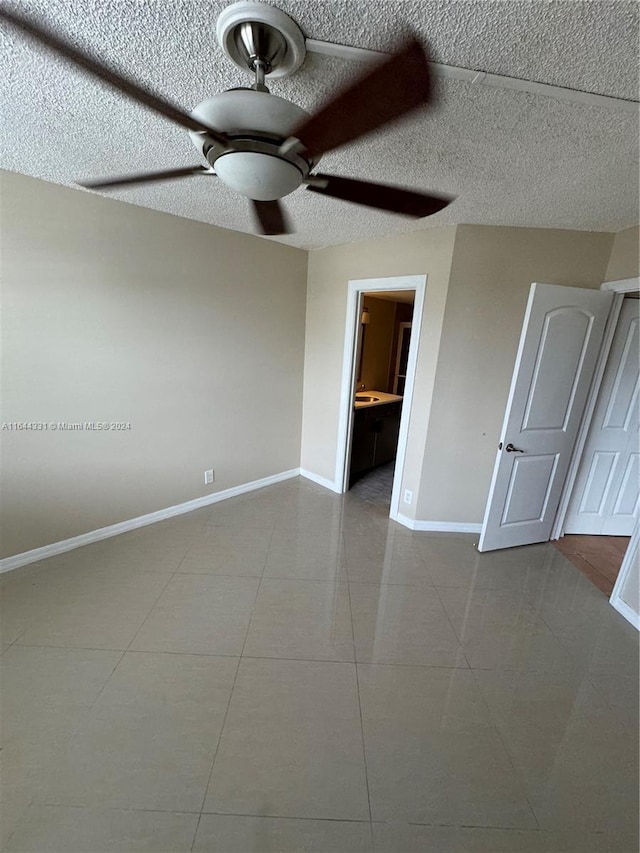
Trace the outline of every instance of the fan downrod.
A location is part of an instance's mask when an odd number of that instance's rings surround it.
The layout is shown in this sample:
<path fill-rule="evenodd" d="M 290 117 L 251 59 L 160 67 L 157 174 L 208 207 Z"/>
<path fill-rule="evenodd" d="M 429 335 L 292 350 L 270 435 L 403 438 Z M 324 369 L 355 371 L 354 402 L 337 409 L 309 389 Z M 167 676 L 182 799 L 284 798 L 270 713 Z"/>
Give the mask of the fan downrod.
<path fill-rule="evenodd" d="M 225 8 L 217 20 L 217 39 L 226 56 L 241 70 L 254 74 L 256 78 L 253 88 L 259 91 L 267 91 L 264 82 L 264 77 L 279 78 L 288 76 L 296 71 L 304 60 L 306 52 L 304 37 L 296 22 L 283 12 L 275 7 L 264 3 L 240 1 Z"/>

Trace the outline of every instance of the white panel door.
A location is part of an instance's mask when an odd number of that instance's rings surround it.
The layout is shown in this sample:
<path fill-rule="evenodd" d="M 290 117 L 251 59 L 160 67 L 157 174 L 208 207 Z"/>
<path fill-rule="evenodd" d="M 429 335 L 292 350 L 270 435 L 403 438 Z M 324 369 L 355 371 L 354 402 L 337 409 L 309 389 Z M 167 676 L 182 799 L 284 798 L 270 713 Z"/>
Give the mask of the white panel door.
<path fill-rule="evenodd" d="M 625 299 L 623 304 L 603 378 L 570 504 L 565 525 L 565 533 L 616 535 L 630 536 L 633 532 L 638 511 L 640 492 L 640 460 L 638 403 L 640 388 L 640 302 L 635 299 Z"/>
<path fill-rule="evenodd" d="M 480 552 L 548 540 L 583 412 L 613 297 L 611 293 L 586 289 L 543 284 L 532 284 L 526 312 L 479 544 Z"/>

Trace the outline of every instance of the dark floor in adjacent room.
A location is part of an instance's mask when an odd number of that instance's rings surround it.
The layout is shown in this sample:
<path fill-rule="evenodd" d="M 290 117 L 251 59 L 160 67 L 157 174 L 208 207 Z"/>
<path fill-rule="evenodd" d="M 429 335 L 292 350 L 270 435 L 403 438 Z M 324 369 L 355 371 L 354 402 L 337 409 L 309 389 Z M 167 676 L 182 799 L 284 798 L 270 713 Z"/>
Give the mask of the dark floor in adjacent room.
<path fill-rule="evenodd" d="M 353 486 L 350 491 L 352 495 L 378 507 L 384 507 L 388 510 L 390 506 L 395 466 L 395 460 L 377 468 L 360 478 Z"/>
<path fill-rule="evenodd" d="M 586 576 L 609 598 L 631 537 L 569 534 L 551 543 L 577 568 Z"/>

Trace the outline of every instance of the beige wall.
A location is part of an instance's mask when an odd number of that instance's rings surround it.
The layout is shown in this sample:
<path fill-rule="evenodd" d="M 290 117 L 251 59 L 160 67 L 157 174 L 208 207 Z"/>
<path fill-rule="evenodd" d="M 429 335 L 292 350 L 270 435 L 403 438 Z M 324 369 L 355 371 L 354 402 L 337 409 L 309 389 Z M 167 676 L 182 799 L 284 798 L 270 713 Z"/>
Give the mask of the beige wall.
<path fill-rule="evenodd" d="M 276 243 L 4 172 L 1 179 L 2 209 L 1 266 L 3 289 L 2 365 L 2 421 L 130 421 L 130 432 L 1 432 L 3 557 L 299 466 L 307 254 Z M 204 487 L 203 472 L 215 468 L 216 485 Z"/>
<path fill-rule="evenodd" d="M 420 494 L 421 519 L 478 523 L 482 520 L 530 285 L 534 282 L 597 288 L 603 282 L 613 240 L 610 234 L 552 230 L 463 225 L 458 227 L 453 258 Z"/>
<path fill-rule="evenodd" d="M 605 281 L 616 281 L 640 276 L 640 226 L 636 226 L 617 233 L 615 236 L 605 276 Z"/>
<path fill-rule="evenodd" d="M 348 280 L 424 274 L 428 276 L 419 351 L 403 488 L 414 490 L 416 496 L 422 475 L 423 454 L 429 418 L 456 228 L 452 226 L 312 251 L 309 256 L 302 445 L 301 467 L 333 482 L 335 472 L 339 410 L 348 285 Z M 401 503 L 401 511 L 410 517 L 422 517 L 416 500 L 411 507 Z"/>
<path fill-rule="evenodd" d="M 597 287 L 601 281 L 638 275 L 637 227 L 616 235 L 476 226 L 453 226 L 313 251 L 309 254 L 271 242 L 8 173 L 2 173 L 1 264 L 3 287 L 3 376 L 2 421 L 129 421 L 133 429 L 122 432 L 1 432 L 3 557 L 297 466 L 334 481 L 348 280 L 427 273 L 428 279 L 403 487 L 414 491 L 414 506 L 401 505 L 402 513 L 419 519 L 476 522 L 481 521 L 530 281 Z M 203 486 L 203 471 L 211 466 L 217 471 L 214 488 Z M 307 285 L 305 344 L 305 281 Z"/>
<path fill-rule="evenodd" d="M 362 366 L 362 372 L 359 384 L 364 384 L 367 389 L 387 390 L 391 344 L 393 339 L 396 302 L 379 299 L 369 296 L 364 296 L 363 307 L 368 307 L 370 323 L 365 327 Z"/>

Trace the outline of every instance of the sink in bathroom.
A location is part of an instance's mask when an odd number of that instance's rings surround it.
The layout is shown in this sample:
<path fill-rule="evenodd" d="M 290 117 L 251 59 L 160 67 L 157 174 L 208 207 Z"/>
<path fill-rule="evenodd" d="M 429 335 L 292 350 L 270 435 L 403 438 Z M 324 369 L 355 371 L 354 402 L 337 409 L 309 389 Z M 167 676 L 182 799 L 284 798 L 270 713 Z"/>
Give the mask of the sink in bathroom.
<path fill-rule="evenodd" d="M 356 394 L 355 398 L 356 402 L 369 403 L 377 402 L 381 399 L 379 397 L 361 394 Z"/>

